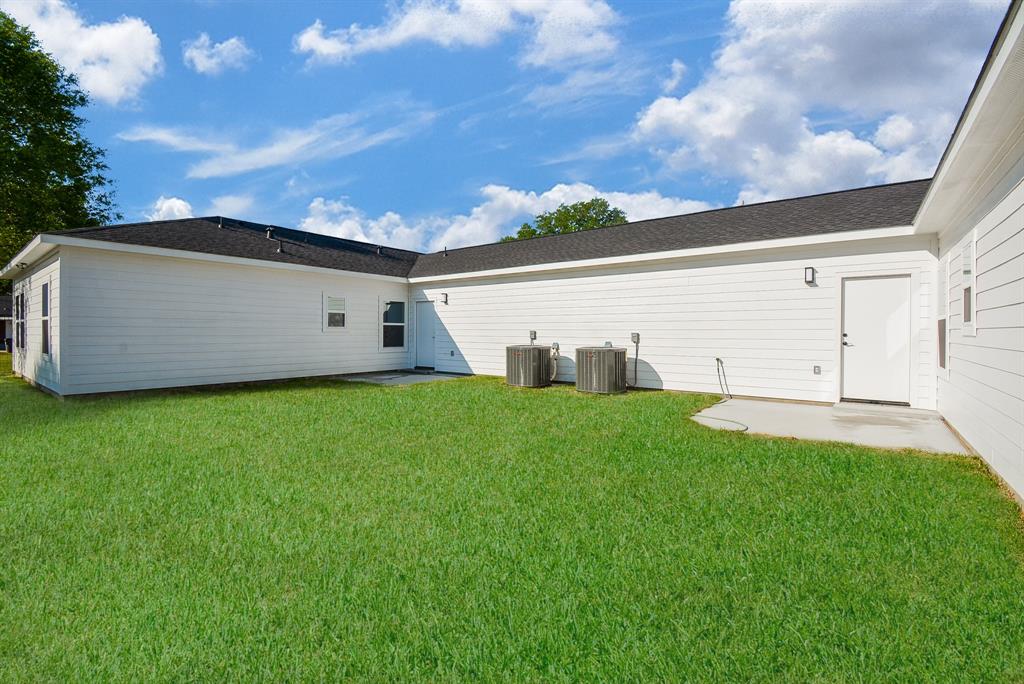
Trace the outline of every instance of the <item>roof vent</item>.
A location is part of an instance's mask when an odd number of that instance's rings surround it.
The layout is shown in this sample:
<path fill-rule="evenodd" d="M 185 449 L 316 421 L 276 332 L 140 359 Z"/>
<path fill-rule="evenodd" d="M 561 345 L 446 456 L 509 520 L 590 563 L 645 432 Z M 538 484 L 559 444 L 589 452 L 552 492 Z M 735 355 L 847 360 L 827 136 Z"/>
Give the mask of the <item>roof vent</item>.
<path fill-rule="evenodd" d="M 283 253 L 283 241 L 279 238 L 275 238 L 274 231 L 272 227 L 267 227 L 266 231 L 266 235 L 267 239 L 274 240 L 276 239 L 278 243 L 277 249 L 277 253 Z"/>
<path fill-rule="evenodd" d="M 377 255 L 382 255 L 383 253 L 383 247 L 381 246 L 377 246 Z"/>

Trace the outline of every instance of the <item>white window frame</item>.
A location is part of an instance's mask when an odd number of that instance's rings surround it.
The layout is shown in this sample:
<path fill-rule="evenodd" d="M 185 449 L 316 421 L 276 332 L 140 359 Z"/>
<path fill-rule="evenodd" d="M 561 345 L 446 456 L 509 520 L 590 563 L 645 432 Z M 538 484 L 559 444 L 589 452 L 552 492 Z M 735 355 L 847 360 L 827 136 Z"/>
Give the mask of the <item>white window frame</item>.
<path fill-rule="evenodd" d="M 409 344 L 409 321 L 410 315 L 408 298 L 382 297 L 378 297 L 378 327 L 379 349 L 382 352 L 407 352 Z M 395 326 L 400 324 L 403 328 L 403 345 L 400 347 L 384 347 L 384 329 L 385 325 Z M 399 324 L 397 323 L 384 323 L 383 318 L 385 307 L 389 303 L 402 303 L 404 312 L 403 322 Z"/>
<path fill-rule="evenodd" d="M 976 282 L 977 260 L 976 237 L 975 231 L 973 229 L 966 237 L 961 245 L 961 307 L 962 335 L 972 337 L 977 335 L 977 291 Z M 969 307 L 971 314 L 971 321 L 966 321 L 966 313 Z M 964 268 L 968 264 L 970 269 L 969 275 Z M 970 249 L 969 259 L 965 253 L 968 248 Z"/>
<path fill-rule="evenodd" d="M 939 377 L 949 380 L 950 355 L 949 357 L 951 329 L 949 325 L 950 315 L 950 262 L 948 253 L 939 260 L 939 267 L 937 287 L 942 289 L 942 307 L 937 313 L 937 321 L 945 321 L 945 332 L 944 349 L 938 349 L 938 322 L 936 326 L 936 349 L 938 355 L 936 359 L 936 371 Z M 940 359 L 944 357 L 946 366 L 939 365 Z"/>
<path fill-rule="evenodd" d="M 24 283 L 20 283 L 13 291 L 14 297 L 14 305 L 15 339 L 14 350 L 23 354 L 27 348 L 27 320 L 25 300 L 24 294 L 26 289 Z"/>
<path fill-rule="evenodd" d="M 40 284 L 40 352 L 41 356 L 47 359 L 52 358 L 53 351 L 52 344 L 52 325 L 51 321 L 52 309 L 52 284 L 49 278 Z"/>
<path fill-rule="evenodd" d="M 347 297 L 342 296 L 325 292 L 322 292 L 322 332 L 334 334 L 348 332 L 350 321 L 347 310 Z M 328 314 L 333 312 L 329 309 L 329 300 L 340 300 L 342 301 L 342 311 L 344 321 L 342 326 L 328 326 Z"/>

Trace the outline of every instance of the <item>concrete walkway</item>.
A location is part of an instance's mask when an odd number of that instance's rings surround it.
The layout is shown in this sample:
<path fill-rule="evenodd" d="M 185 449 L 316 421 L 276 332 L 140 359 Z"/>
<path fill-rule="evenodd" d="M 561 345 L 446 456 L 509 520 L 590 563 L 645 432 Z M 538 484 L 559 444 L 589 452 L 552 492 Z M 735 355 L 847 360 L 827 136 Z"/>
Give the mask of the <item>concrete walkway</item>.
<path fill-rule="evenodd" d="M 693 419 L 706 426 L 718 429 L 740 430 L 745 428 L 752 433 L 827 441 L 838 441 L 885 448 L 912 448 L 930 452 L 966 454 L 967 450 L 935 412 L 900 407 L 847 403 L 830 406 L 743 399 L 730 399 L 696 414 Z"/>
<path fill-rule="evenodd" d="M 391 371 L 387 372 L 366 373 L 338 376 L 341 380 L 384 385 L 410 385 L 455 379 L 462 376 L 425 372 Z"/>

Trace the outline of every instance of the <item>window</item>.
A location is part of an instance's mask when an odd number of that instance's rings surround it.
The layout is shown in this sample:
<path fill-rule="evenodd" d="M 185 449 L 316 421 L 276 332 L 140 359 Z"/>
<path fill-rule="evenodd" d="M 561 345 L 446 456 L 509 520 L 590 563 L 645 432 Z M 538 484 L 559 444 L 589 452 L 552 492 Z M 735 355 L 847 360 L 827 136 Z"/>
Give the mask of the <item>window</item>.
<path fill-rule="evenodd" d="M 44 355 L 50 355 L 50 306 L 49 283 L 47 282 L 42 284 L 41 319 L 41 353 Z"/>
<path fill-rule="evenodd" d="M 949 284 L 948 275 L 948 256 L 939 260 L 937 270 L 937 347 L 937 364 L 939 369 L 943 371 L 944 377 L 947 366 L 947 332 Z"/>
<path fill-rule="evenodd" d="M 25 336 L 25 315 L 24 292 L 19 292 L 15 298 L 15 347 L 24 352 L 26 343 Z"/>
<path fill-rule="evenodd" d="M 405 346 L 405 302 L 399 301 L 385 301 L 382 308 L 382 348 L 401 348 Z"/>
<path fill-rule="evenodd" d="M 347 323 L 346 318 L 346 298 L 331 296 L 325 294 L 323 302 L 324 318 L 324 330 L 340 330 L 345 329 Z"/>
<path fill-rule="evenodd" d="M 974 335 L 976 330 L 974 316 L 976 307 L 975 302 L 975 252 L 974 235 L 972 231 L 963 244 L 962 253 L 962 293 L 963 315 L 963 335 Z"/>
<path fill-rule="evenodd" d="M 946 368 L 946 357 L 947 353 L 946 344 L 947 331 L 946 327 L 947 323 L 946 318 L 938 319 L 938 364 L 939 368 L 945 370 Z"/>

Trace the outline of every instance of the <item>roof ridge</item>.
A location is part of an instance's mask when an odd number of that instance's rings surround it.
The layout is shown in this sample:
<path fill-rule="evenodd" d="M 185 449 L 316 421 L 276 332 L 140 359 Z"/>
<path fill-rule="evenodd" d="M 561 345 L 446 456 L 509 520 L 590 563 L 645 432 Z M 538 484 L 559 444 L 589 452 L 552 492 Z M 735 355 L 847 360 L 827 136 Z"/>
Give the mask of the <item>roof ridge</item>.
<path fill-rule="evenodd" d="M 644 219 L 568 233 L 541 235 L 504 242 L 483 243 L 425 253 L 421 256 L 428 256 L 489 246 L 504 244 L 514 244 L 547 238 L 562 237 L 601 230 L 620 228 L 655 221 L 661 221 L 686 216 L 694 216 L 706 214 L 802 200 L 826 196 L 918 183 L 931 182 L 933 178 L 925 178 L 829 191 L 794 197 L 776 199 L 747 204 L 729 206 Z"/>
<path fill-rule="evenodd" d="M 377 243 L 367 242 L 299 229 L 280 225 L 250 221 L 217 215 L 171 219 L 167 219 L 110 224 L 99 226 L 89 226 L 57 231 L 44 231 L 44 234 L 80 234 L 119 228 L 129 228 L 141 226 L 151 226 L 156 223 L 181 223 L 189 221 L 204 221 L 212 223 L 222 220 L 226 222 L 230 222 L 243 229 L 260 230 L 272 229 L 277 230 L 284 230 L 311 236 L 321 239 L 362 246 L 369 248 L 383 248 L 393 251 L 419 256 L 424 253 Z"/>

